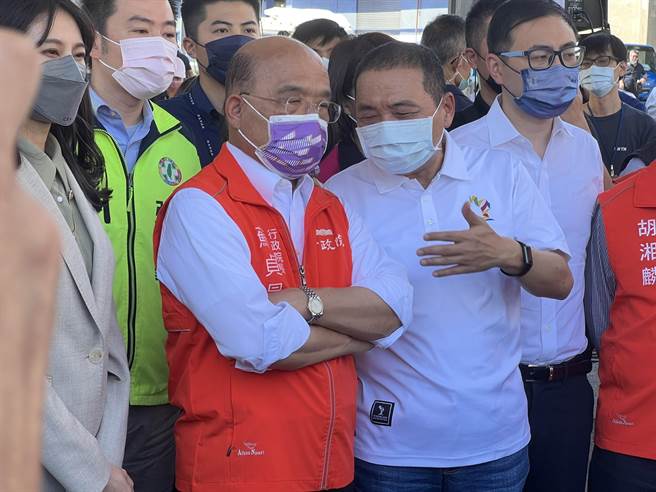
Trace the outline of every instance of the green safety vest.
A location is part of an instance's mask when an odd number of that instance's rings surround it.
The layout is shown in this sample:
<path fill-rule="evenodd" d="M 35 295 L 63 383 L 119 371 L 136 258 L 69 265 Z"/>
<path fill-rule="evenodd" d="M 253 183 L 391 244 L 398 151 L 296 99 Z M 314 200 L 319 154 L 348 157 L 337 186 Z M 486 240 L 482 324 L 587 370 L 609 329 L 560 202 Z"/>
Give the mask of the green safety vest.
<path fill-rule="evenodd" d="M 160 289 L 156 276 L 153 253 L 153 234 L 157 212 L 174 190 L 200 170 L 199 158 L 194 146 L 181 132 L 181 122 L 155 104 L 151 104 L 154 120 L 150 132 L 142 144 L 141 151 L 132 173 L 128 174 L 121 151 L 110 134 L 100 127 L 95 129 L 95 140 L 105 159 L 107 185 L 112 192 L 110 203 L 100 213 L 100 218 L 112 242 L 116 260 L 113 294 L 116 303 L 118 323 L 123 332 L 131 374 L 131 386 L 130 405 L 156 405 L 168 403 L 168 369 L 165 351 L 166 333 L 163 323 Z"/>

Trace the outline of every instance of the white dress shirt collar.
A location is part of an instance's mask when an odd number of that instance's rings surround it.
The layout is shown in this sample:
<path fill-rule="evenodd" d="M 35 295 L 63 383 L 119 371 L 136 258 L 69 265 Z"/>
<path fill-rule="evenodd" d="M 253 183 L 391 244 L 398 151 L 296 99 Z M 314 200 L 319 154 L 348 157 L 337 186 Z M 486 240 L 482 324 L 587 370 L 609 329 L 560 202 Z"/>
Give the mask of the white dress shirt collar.
<path fill-rule="evenodd" d="M 277 208 L 274 198 L 274 194 L 288 190 L 288 194 L 292 194 L 292 186 L 291 181 L 283 178 L 267 168 L 261 163 L 254 159 L 238 148 L 230 143 L 225 143 L 233 156 L 257 191 L 268 204 Z M 301 177 L 294 192 L 300 192 L 305 206 L 308 203 L 314 188 L 314 180 L 308 175 Z"/>
<path fill-rule="evenodd" d="M 454 179 L 461 180 L 470 180 L 470 175 L 461 150 L 446 130 L 445 130 L 442 145 L 445 149 L 444 161 L 440 170 L 436 176 L 447 176 Z M 414 179 L 410 179 L 404 176 L 390 173 L 374 165 L 373 175 L 373 179 L 378 190 L 382 194 L 390 192 L 401 186 L 408 185 L 414 182 L 419 183 Z M 434 177 L 432 184 L 436 181 Z"/>
<path fill-rule="evenodd" d="M 501 96 L 497 96 L 489 110 L 488 116 L 490 123 L 488 126 L 489 130 L 491 147 L 496 148 L 519 137 L 522 139 L 526 139 L 515 127 L 503 110 L 501 106 Z M 569 128 L 565 125 L 560 117 L 555 117 L 553 126 L 551 138 L 563 132 L 569 136 L 574 136 Z"/>

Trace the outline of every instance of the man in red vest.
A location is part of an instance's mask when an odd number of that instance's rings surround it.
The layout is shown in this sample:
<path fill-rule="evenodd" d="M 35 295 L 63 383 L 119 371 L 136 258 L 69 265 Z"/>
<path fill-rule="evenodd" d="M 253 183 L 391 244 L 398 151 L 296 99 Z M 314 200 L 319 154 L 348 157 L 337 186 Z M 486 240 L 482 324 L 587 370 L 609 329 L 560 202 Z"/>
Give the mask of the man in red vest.
<path fill-rule="evenodd" d="M 181 492 L 248 491 L 285 492 L 348 489 L 353 479 L 353 447 L 357 381 L 352 353 L 386 348 L 398 338 L 411 319 L 412 291 L 402 266 L 389 258 L 363 227 L 361 220 L 344 207 L 334 195 L 316 186 L 311 177 L 325 151 L 328 125 L 338 120 L 341 108 L 330 101 L 329 79 L 319 57 L 304 45 L 291 39 L 275 37 L 253 41 L 241 48 L 232 60 L 226 83 L 225 115 L 229 125 L 229 140 L 213 163 L 185 185 L 163 206 L 155 233 L 157 272 L 161 285 L 170 371 L 169 390 L 172 403 L 183 410 L 176 427 L 176 486 Z"/>
<path fill-rule="evenodd" d="M 654 356 L 656 348 L 656 180 L 656 166 L 651 166 L 626 178 L 610 190 L 600 195 L 594 215 L 586 268 L 586 284 L 585 303 L 587 323 L 600 358 L 599 375 L 601 382 L 598 401 L 595 434 L 595 445 L 590 466 L 589 484 L 591 492 L 656 491 L 656 360 Z"/>

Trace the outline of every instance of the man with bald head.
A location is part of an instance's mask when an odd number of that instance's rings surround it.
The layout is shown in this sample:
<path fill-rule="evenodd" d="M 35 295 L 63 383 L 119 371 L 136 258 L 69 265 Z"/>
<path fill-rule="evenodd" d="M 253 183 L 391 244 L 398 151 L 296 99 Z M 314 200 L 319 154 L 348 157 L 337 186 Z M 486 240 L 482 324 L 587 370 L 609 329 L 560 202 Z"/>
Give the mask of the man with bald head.
<path fill-rule="evenodd" d="M 338 119 L 341 108 L 330 101 L 329 79 L 318 55 L 294 39 L 274 37 L 251 41 L 235 54 L 227 74 L 225 111 L 230 139 L 213 162 L 178 190 L 164 206 L 155 233 L 157 273 L 161 286 L 165 322 L 168 332 L 167 353 L 170 369 L 169 393 L 173 404 L 183 409 L 175 430 L 177 447 L 177 488 L 181 491 L 255 491 L 284 492 L 348 489 L 353 479 L 356 378 L 353 353 L 384 349 L 397 340 L 411 319 L 412 291 L 402 267 L 388 258 L 364 228 L 360 219 L 343 206 L 334 195 L 314 185 L 312 177 L 325 151 L 328 125 Z"/>

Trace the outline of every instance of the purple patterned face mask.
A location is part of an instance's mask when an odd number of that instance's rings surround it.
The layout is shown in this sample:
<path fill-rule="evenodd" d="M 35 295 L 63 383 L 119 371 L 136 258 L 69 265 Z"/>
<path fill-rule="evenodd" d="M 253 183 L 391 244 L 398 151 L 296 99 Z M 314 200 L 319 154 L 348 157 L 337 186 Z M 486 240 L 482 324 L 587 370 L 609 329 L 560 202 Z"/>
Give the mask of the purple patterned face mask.
<path fill-rule="evenodd" d="M 255 145 L 240 129 L 239 132 L 248 143 L 255 148 L 255 154 L 267 168 L 286 179 L 294 180 L 310 173 L 318 167 L 327 147 L 327 122 L 322 119 L 315 113 L 300 115 L 274 115 L 267 119 L 245 99 L 244 100 L 257 114 L 268 122 L 269 138 L 268 142 L 260 146 Z"/>

